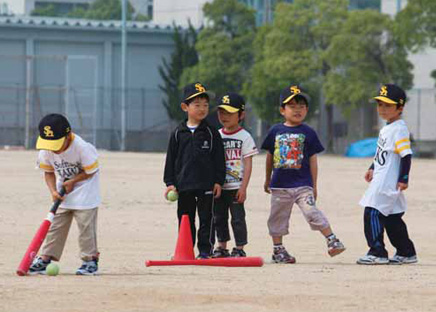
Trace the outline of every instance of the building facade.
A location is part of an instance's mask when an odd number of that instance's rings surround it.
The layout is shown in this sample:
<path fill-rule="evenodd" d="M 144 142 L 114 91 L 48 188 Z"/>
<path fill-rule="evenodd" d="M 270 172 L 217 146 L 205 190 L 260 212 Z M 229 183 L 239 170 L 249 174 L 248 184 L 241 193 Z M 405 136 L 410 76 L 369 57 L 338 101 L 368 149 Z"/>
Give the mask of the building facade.
<path fill-rule="evenodd" d="M 0 17 L 0 145 L 19 145 L 33 147 L 36 139 L 38 122 L 44 114 L 56 112 L 66 114 L 72 123 L 73 130 L 99 148 L 115 150 L 120 149 L 121 118 L 123 110 L 121 103 L 121 44 L 120 21 L 96 21 L 72 19 L 29 17 Z M 162 63 L 162 58 L 168 58 L 173 50 L 172 29 L 151 23 L 130 23 L 127 28 L 127 74 L 125 115 L 127 128 L 125 145 L 127 150 L 148 151 L 166 150 L 168 134 L 172 125 L 162 104 L 164 94 L 158 87 L 162 83 L 158 68 Z"/>

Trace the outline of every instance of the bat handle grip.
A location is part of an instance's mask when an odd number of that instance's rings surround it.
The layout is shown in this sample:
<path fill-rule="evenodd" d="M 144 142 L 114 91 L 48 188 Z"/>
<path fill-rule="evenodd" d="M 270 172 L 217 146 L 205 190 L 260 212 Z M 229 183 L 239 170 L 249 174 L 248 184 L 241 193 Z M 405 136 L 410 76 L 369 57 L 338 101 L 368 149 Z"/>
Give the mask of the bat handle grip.
<path fill-rule="evenodd" d="M 53 204 L 50 210 L 50 212 L 55 213 L 57 209 L 61 203 L 62 201 L 61 199 L 57 199 Z M 66 193 L 66 191 L 65 187 L 62 186 L 61 191 L 60 189 L 59 194 L 62 198 Z"/>

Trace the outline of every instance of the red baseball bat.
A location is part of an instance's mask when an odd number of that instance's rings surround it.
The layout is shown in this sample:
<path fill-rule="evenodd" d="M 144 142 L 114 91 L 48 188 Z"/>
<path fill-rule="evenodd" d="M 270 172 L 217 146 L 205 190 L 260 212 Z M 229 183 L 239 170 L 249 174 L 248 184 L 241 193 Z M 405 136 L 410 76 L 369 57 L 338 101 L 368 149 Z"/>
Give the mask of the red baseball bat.
<path fill-rule="evenodd" d="M 37 254 L 45 238 L 52 223 L 57 210 L 62 200 L 58 199 L 53 204 L 47 216 L 42 223 L 33 238 L 23 257 L 19 266 L 16 272 L 19 276 L 27 275 L 30 266 Z M 65 195 L 65 189 L 63 187 L 59 193 L 61 197 Z"/>

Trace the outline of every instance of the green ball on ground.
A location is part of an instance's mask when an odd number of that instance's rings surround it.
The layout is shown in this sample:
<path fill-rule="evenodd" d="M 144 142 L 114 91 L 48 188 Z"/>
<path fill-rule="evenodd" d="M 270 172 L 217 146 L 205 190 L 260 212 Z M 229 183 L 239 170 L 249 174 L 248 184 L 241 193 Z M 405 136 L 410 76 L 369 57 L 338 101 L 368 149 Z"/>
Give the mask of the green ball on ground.
<path fill-rule="evenodd" d="M 59 267 L 58 265 L 54 263 L 50 263 L 46 268 L 46 271 L 47 275 L 51 276 L 55 276 L 59 274 Z"/>
<path fill-rule="evenodd" d="M 178 199 L 178 193 L 176 191 L 172 190 L 169 192 L 168 192 L 167 196 L 167 200 L 174 202 L 175 201 Z"/>

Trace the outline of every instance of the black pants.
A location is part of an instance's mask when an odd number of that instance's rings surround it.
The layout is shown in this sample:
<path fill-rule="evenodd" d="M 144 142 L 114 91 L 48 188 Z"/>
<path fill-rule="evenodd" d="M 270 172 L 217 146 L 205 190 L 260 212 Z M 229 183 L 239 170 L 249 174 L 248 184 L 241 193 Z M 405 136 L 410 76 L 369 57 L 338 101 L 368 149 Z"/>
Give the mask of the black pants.
<path fill-rule="evenodd" d="M 226 242 L 230 240 L 229 225 L 228 226 L 229 213 L 229 209 L 232 217 L 231 223 L 236 244 L 236 246 L 243 246 L 247 244 L 247 228 L 245 218 L 245 212 L 244 205 L 237 202 L 236 195 L 238 190 L 223 190 L 221 196 L 215 201 L 214 212 L 215 217 L 214 219 L 218 242 Z"/>
<path fill-rule="evenodd" d="M 406 224 L 402 219 L 403 213 L 389 215 L 385 216 L 375 209 L 370 207 L 365 207 L 364 216 L 364 229 L 367 242 L 370 249 L 368 254 L 380 257 L 388 257 L 388 253 L 385 248 L 384 239 L 384 231 L 386 228 L 386 232 L 391 243 L 396 249 L 397 255 L 408 257 L 416 255 L 416 253 L 413 242 L 409 238 Z"/>
<path fill-rule="evenodd" d="M 181 218 L 186 213 L 189 217 L 192 237 L 194 245 L 196 241 L 196 230 L 195 221 L 196 211 L 198 211 L 199 220 L 198 241 L 197 247 L 200 253 L 211 254 L 213 250 L 214 239 L 213 218 L 213 191 L 195 190 L 197 191 L 187 191 L 179 193 L 178 205 L 178 209 L 177 213 L 180 227 Z"/>

